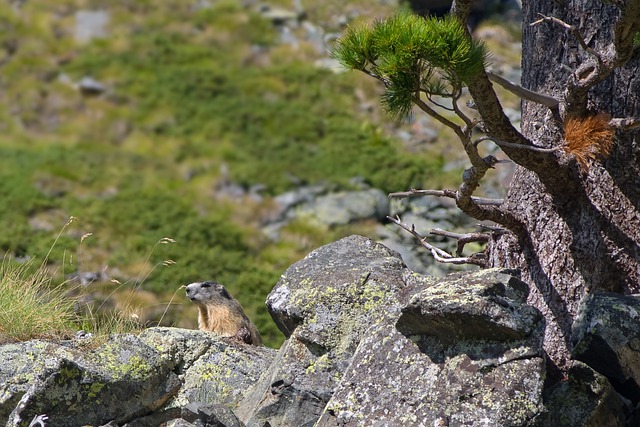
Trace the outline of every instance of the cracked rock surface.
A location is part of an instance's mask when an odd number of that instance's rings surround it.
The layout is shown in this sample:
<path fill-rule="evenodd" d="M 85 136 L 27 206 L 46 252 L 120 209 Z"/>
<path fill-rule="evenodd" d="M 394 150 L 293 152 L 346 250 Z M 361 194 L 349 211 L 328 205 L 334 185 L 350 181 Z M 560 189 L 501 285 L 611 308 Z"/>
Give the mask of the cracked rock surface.
<path fill-rule="evenodd" d="M 91 338 L 57 342 L 39 340 L 0 345 L 0 426 L 76 426 L 80 425 L 141 427 L 158 425 L 245 427 L 402 426 L 637 426 L 638 328 L 633 325 L 639 311 L 637 297 L 599 294 L 586 299 L 574 329 L 575 363 L 562 380 L 549 374 L 542 345 L 544 320 L 536 309 L 526 304 L 529 288 L 512 270 L 488 269 L 436 278 L 410 271 L 396 252 L 363 236 L 350 236 L 315 250 L 285 271 L 266 301 L 275 322 L 287 338 L 280 350 L 242 344 L 205 332 L 173 328 L 150 328 L 137 335 L 115 335 L 103 343 L 93 343 Z"/>

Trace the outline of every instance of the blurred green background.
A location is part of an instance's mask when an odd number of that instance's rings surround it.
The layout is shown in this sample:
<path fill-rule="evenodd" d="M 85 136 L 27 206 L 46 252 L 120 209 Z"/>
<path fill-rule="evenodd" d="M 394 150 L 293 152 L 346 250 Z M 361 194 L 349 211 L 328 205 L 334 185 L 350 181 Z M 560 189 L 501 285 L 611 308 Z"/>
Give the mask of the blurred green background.
<path fill-rule="evenodd" d="M 125 300 L 137 306 L 137 316 L 149 323 L 196 328 L 196 310 L 186 299 L 181 286 L 197 280 L 216 280 L 226 285 L 258 326 L 267 345 L 278 347 L 283 339 L 264 306 L 265 298 L 286 268 L 318 246 L 354 233 L 373 236 L 376 224 L 370 221 L 332 227 L 296 220 L 283 227 L 277 239 L 269 238 L 260 227 L 276 209 L 272 197 L 299 186 L 322 183 L 337 189 L 351 189 L 353 177 L 361 177 L 369 185 L 387 192 L 451 183 L 460 171 L 442 173 L 449 140 L 440 140 L 431 150 L 415 152 L 394 137 L 399 125 L 386 119 L 377 106 L 378 87 L 363 75 L 337 72 L 317 64 L 329 56 L 308 39 L 309 28 L 296 24 L 291 35 L 283 33 L 283 26 L 255 2 L 237 1 L 31 0 L 0 5 L 0 210 L 0 247 L 6 260 L 19 263 L 29 259 L 44 260 L 59 283 L 77 273 L 102 272 L 102 280 L 87 286 L 88 304 L 116 310 Z M 304 21 L 320 27 L 324 36 L 339 32 L 346 22 L 360 22 L 392 14 L 399 7 L 392 2 L 348 1 L 304 2 Z M 82 37 L 83 12 L 93 12 L 92 37 Z M 293 10 L 292 1 L 272 1 L 272 10 Z M 166 236 L 175 243 L 157 243 Z M 231 184 L 241 192 L 225 191 Z M 78 218 L 63 229 L 71 216 Z"/>

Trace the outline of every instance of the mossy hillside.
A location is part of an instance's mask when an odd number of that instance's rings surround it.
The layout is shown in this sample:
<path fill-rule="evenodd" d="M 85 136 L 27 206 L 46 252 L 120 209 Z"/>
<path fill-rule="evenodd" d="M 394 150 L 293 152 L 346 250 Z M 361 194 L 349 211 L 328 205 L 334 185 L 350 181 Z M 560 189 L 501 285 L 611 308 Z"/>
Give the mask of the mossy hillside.
<path fill-rule="evenodd" d="M 0 238 L 0 249 L 15 259 L 44 257 L 51 248 L 55 236 L 71 215 L 79 219 L 59 237 L 48 258 L 48 264 L 60 279 L 76 271 L 105 271 L 123 285 L 108 283 L 100 285 L 105 297 L 126 287 L 151 291 L 162 296 L 157 306 L 140 313 L 141 320 L 155 322 L 164 314 L 163 324 L 195 327 L 196 312 L 178 288 L 192 281 L 213 278 L 226 284 L 261 330 L 267 344 L 276 345 L 282 340 L 263 303 L 282 271 L 314 248 L 351 233 L 371 234 L 376 224 L 364 223 L 332 228 L 297 221 L 282 229 L 280 242 L 268 241 L 257 228 L 261 214 L 273 209 L 270 196 L 295 187 L 296 183 L 327 183 L 338 188 L 348 188 L 351 177 L 361 176 L 372 185 L 388 192 L 422 186 L 438 173 L 444 161 L 442 155 L 419 155 L 407 152 L 361 114 L 354 88 L 371 93 L 371 86 L 356 74 L 335 74 L 313 66 L 303 39 L 299 50 L 278 43 L 278 33 L 271 23 L 236 1 L 213 1 L 211 8 L 199 10 L 184 2 L 50 2 L 36 0 L 25 3 L 19 11 L 2 5 L 0 15 L 5 62 L 0 80 L 0 116 L 3 122 L 0 137 L 0 188 L 5 202 L 0 210 L 0 223 L 5 231 Z M 107 37 L 82 44 L 73 39 L 76 10 L 108 10 Z M 217 184 L 228 179 L 247 188 L 264 184 L 263 200 L 225 198 L 216 192 Z M 87 75 L 104 84 L 106 92 L 99 96 L 83 96 L 74 85 Z M 309 11 L 318 22 L 329 22 L 325 9 L 334 13 L 337 6 L 333 3 Z M 174 244 L 156 245 L 163 237 L 172 237 Z M 177 304 L 164 311 L 170 298 Z"/>

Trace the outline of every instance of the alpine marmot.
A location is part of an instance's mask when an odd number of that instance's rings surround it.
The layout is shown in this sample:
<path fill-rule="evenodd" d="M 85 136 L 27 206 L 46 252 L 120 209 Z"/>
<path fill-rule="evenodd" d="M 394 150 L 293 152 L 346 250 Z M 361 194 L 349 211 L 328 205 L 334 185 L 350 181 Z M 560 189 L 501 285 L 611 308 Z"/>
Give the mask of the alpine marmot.
<path fill-rule="evenodd" d="M 197 305 L 199 310 L 198 325 L 200 330 L 213 332 L 224 337 L 232 337 L 249 344 L 258 345 L 262 343 L 261 337 L 256 327 L 245 314 L 239 302 L 233 298 L 222 284 L 210 281 L 192 283 L 186 286 L 186 296 Z"/>

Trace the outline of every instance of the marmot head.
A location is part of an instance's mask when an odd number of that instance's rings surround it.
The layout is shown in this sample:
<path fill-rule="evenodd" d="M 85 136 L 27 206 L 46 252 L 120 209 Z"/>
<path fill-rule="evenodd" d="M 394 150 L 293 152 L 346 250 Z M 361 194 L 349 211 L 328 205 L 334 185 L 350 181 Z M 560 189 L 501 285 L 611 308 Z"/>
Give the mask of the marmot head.
<path fill-rule="evenodd" d="M 205 305 L 213 303 L 218 303 L 223 304 L 226 302 L 234 300 L 223 285 L 212 281 L 206 281 L 204 282 L 195 282 L 186 286 L 186 296 L 193 302 L 199 305 Z"/>

